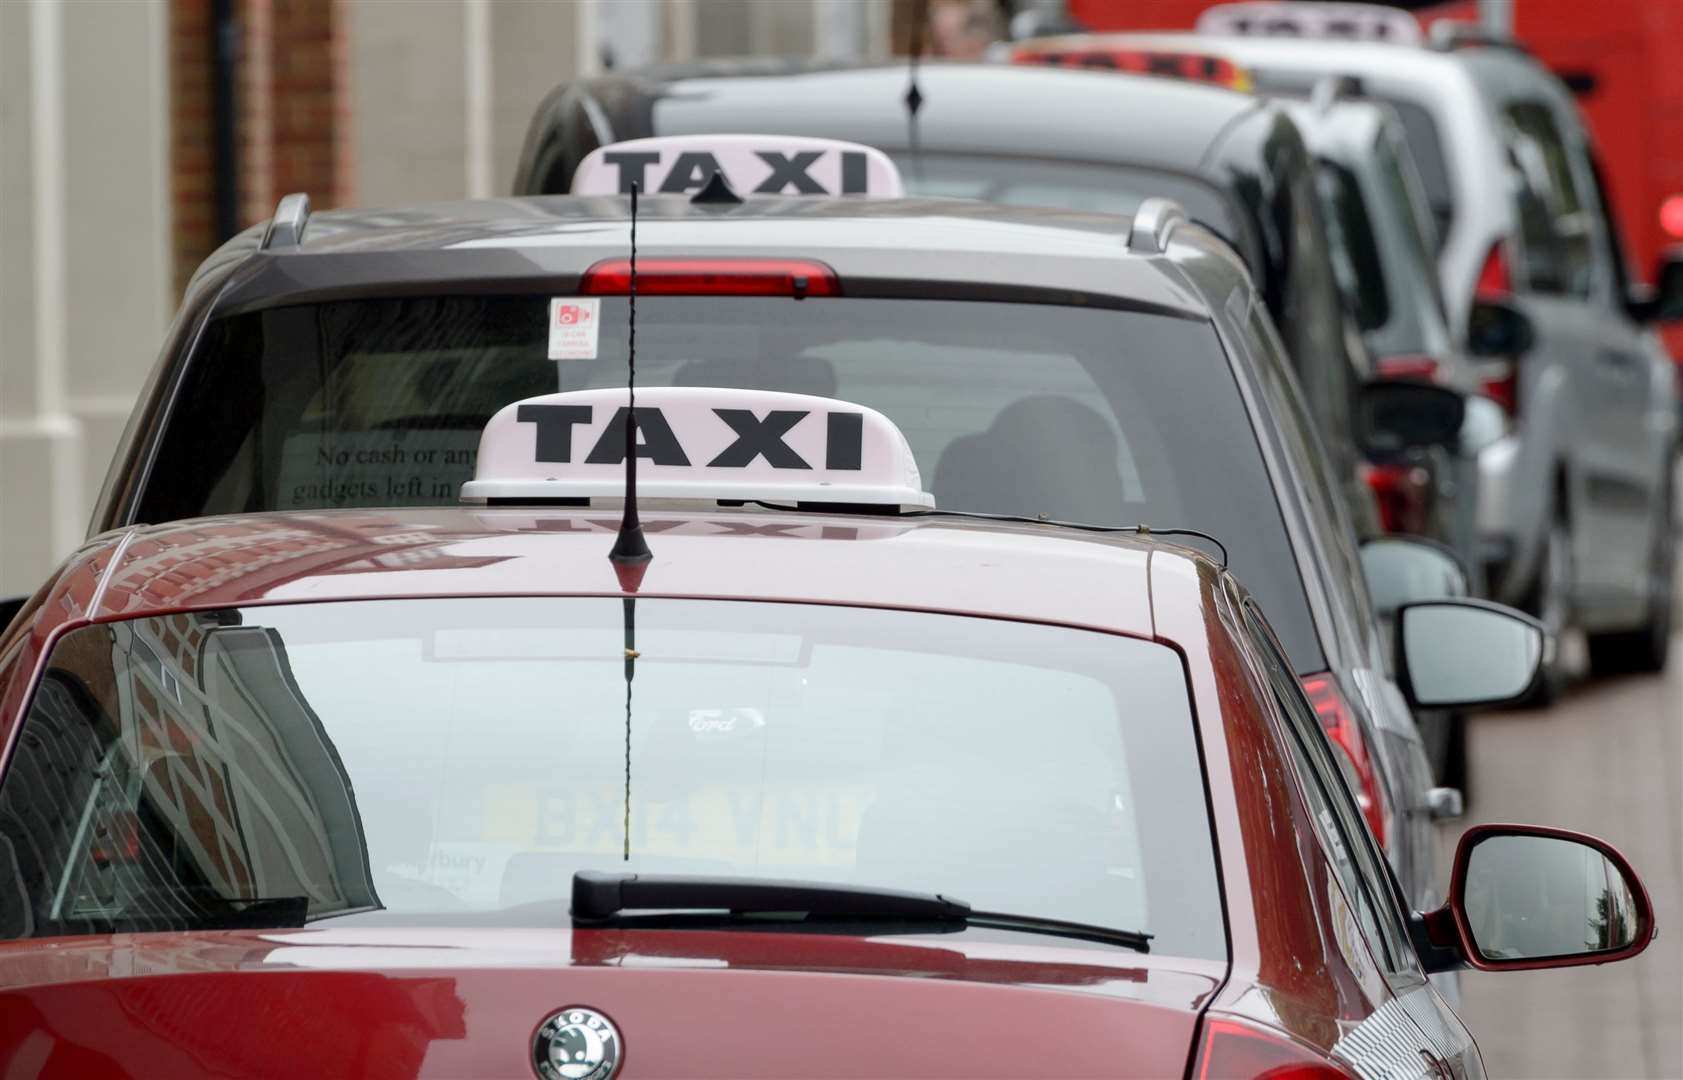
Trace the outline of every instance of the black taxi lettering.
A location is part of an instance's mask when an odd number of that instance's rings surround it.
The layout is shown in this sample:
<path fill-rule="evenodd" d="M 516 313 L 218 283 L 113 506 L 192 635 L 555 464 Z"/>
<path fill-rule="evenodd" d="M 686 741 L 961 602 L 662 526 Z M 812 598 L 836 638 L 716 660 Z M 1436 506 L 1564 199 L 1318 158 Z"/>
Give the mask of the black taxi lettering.
<path fill-rule="evenodd" d="M 606 151 L 603 156 L 603 160 L 616 168 L 618 179 L 618 191 L 623 194 L 628 194 L 632 189 L 632 185 L 636 184 L 641 191 L 649 191 L 645 176 L 648 166 L 658 164 L 660 157 L 659 152 L 649 151 Z"/>
<path fill-rule="evenodd" d="M 718 408 L 711 410 L 735 438 L 706 463 L 709 467 L 744 468 L 761 458 L 776 469 L 807 470 L 813 467 L 785 441 L 785 436 L 811 413 L 806 410 L 770 410 L 761 418 L 748 409 Z M 591 424 L 595 408 L 586 405 L 521 404 L 516 411 L 516 421 L 536 426 L 535 461 L 543 463 L 572 463 L 573 428 Z M 637 407 L 637 456 L 658 465 L 689 466 L 691 459 L 659 407 Z M 841 471 L 862 470 L 863 413 L 831 412 L 826 414 L 825 469 Z M 627 409 L 619 406 L 583 461 L 593 465 L 616 465 L 624 463 Z"/>
<path fill-rule="evenodd" d="M 868 160 L 865 152 L 815 150 L 786 153 L 775 150 L 756 150 L 755 155 L 772 171 L 753 189 L 756 194 L 843 195 L 866 194 L 868 180 Z M 702 188 L 713 173 L 723 171 L 715 155 L 706 151 L 679 152 L 652 188 L 649 178 L 651 167 L 659 174 L 660 151 L 604 151 L 602 161 L 616 171 L 618 192 L 629 193 L 634 183 L 643 191 L 655 190 L 667 194 L 685 194 Z M 812 174 L 812 170 L 829 153 L 840 153 L 840 192 L 831 192 Z"/>
<path fill-rule="evenodd" d="M 772 170 L 765 180 L 755 189 L 755 193 L 779 194 L 784 192 L 786 186 L 793 185 L 796 194 L 825 194 L 825 189 L 809 175 L 808 170 L 822 157 L 822 151 L 798 152 L 788 156 L 776 151 L 756 151 L 756 155 Z"/>
<path fill-rule="evenodd" d="M 659 192 L 680 194 L 703 187 L 714 173 L 722 171 L 714 155 L 704 151 L 687 151 L 679 154 L 659 188 Z"/>
<path fill-rule="evenodd" d="M 712 467 L 737 468 L 747 466 L 761 456 L 774 468 L 809 469 L 808 463 L 783 441 L 783 436 L 809 413 L 801 410 L 770 410 L 763 419 L 756 418 L 750 409 L 714 409 L 715 413 L 736 433 L 737 439 L 708 463 Z"/>
<path fill-rule="evenodd" d="M 638 457 L 659 465 L 688 466 L 690 461 L 660 410 L 654 407 L 638 407 L 636 411 L 638 442 L 635 452 Z M 621 465 L 625 459 L 627 408 L 621 406 L 607 425 L 586 459 L 587 464 Z"/>

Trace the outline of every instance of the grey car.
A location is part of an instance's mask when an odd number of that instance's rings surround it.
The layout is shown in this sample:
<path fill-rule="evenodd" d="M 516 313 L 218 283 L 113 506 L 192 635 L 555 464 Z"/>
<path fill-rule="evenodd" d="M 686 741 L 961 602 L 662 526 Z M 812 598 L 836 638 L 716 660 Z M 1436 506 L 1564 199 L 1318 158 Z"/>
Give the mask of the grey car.
<path fill-rule="evenodd" d="M 1354 783 L 1415 907 L 1436 902 L 1431 817 L 1453 803 L 1432 793 L 1429 767 L 1369 603 L 1357 544 L 1282 345 L 1241 259 L 1224 243 L 1161 200 L 1129 218 L 941 200 L 751 198 L 739 206 L 653 195 L 640 233 L 642 273 L 652 275 L 659 257 L 810 259 L 833 277 L 834 296 L 652 296 L 640 306 L 640 383 L 744 386 L 842 397 L 880 410 L 904 431 L 941 507 L 1098 523 L 1193 528 L 1220 538 L 1276 629 L 1323 721 L 1349 752 Z M 604 299 L 600 358 L 559 363 L 530 348 L 525 323 L 544 319 L 548 298 L 578 295 L 590 266 L 624 256 L 623 199 L 538 197 L 303 216 L 297 204 L 213 254 L 194 279 L 150 386 L 122 443 L 96 514 L 94 530 L 217 513 L 454 502 L 487 417 L 507 402 L 547 391 L 615 385 L 623 376 L 614 297 Z M 1398 383 L 1375 390 L 1433 391 Z"/>

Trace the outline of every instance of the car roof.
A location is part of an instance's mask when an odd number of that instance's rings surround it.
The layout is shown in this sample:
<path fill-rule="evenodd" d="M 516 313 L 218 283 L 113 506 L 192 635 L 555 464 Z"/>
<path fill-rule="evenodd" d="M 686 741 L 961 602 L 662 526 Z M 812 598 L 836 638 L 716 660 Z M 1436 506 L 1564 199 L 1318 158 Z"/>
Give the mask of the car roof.
<path fill-rule="evenodd" d="M 233 515 L 130 528 L 96 538 L 65 562 L 41 611 L 53 626 L 257 604 L 464 596 L 622 595 L 609 554 L 620 510 L 546 507 L 380 509 Z M 1144 637 L 1154 636 L 1151 560 L 1165 560 L 1173 578 L 1198 581 L 1223 571 L 1201 552 L 1130 532 L 1103 534 L 1044 524 L 736 509 L 671 509 L 645 504 L 641 519 L 654 556 L 637 591 L 646 596 L 786 601 L 930 610 L 1072 625 Z"/>
<path fill-rule="evenodd" d="M 845 295 L 1028 299 L 1081 303 L 1108 297 L 1112 306 L 1206 318 L 1206 303 L 1164 254 L 1129 251 L 1129 217 L 1038 208 L 1008 208 L 971 200 L 755 197 L 733 206 L 697 205 L 685 196 L 649 196 L 640 202 L 639 256 L 785 256 L 820 259 L 837 272 Z M 395 209 L 333 210 L 310 216 L 296 247 L 260 249 L 262 228 L 247 230 L 206 261 L 190 290 L 233 276 L 217 303 L 220 312 L 355 296 L 469 290 L 566 292 L 593 262 L 629 253 L 628 201 L 620 197 L 536 196 L 426 204 Z M 1171 234 L 1183 253 L 1220 249 L 1221 243 L 1196 224 L 1183 223 Z"/>
<path fill-rule="evenodd" d="M 933 63 L 921 65 L 916 80 L 923 101 L 917 115 L 918 146 L 929 153 L 970 153 L 1086 160 L 1091 162 L 1184 168 L 1201 160 L 1211 145 L 1240 117 L 1269 108 L 1264 100 L 1218 87 L 1148 76 L 990 63 Z M 733 131 L 792 133 L 850 139 L 896 153 L 910 149 L 906 66 L 762 65 L 735 63 L 701 67 L 656 68 L 600 76 L 574 85 L 604 107 L 609 138 Z M 1080 115 L 1102 121 L 1103 126 L 1048 123 L 1047 118 Z M 620 130 L 652 119 L 652 131 Z"/>

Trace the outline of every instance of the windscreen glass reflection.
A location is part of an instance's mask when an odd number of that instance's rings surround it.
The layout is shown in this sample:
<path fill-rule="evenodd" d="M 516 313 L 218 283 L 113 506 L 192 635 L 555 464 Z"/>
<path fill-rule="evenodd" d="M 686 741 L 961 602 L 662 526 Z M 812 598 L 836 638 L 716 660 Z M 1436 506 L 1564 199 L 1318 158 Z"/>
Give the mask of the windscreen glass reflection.
<path fill-rule="evenodd" d="M 0 791 L 0 876 L 15 875 L 31 907 L 14 936 L 435 918 L 451 924 L 564 925 L 572 873 L 582 868 L 847 882 L 956 895 L 980 907 L 1152 932 L 1154 951 L 1219 958 L 1225 954 L 1203 786 L 1180 659 L 1166 646 L 1104 634 L 983 619 L 876 610 L 682 600 L 636 600 L 635 669 L 625 657 L 625 609 L 619 600 L 455 599 L 282 606 L 124 622 L 74 631 L 58 647 Z"/>
<path fill-rule="evenodd" d="M 1622 949 L 1634 942 L 1638 926 L 1638 913 L 1630 885 L 1619 868 L 1595 848 L 1573 841 L 1541 836 L 1495 836 L 1481 841 L 1469 856 L 1464 902 L 1472 935 L 1480 952 L 1488 960 L 1530 960 Z"/>

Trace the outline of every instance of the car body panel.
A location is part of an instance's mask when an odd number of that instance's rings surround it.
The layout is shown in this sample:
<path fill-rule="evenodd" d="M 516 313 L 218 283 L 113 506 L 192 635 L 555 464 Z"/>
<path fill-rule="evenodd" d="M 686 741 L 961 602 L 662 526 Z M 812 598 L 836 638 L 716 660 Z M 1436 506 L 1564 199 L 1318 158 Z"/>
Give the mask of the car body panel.
<path fill-rule="evenodd" d="M 1147 957 L 1109 949 L 1044 948 L 989 941 L 976 932 L 928 937 L 600 930 L 439 931 L 374 928 L 148 935 L 70 940 L 48 950 L 27 942 L 0 946 L 0 1045 L 35 1048 L 50 1064 L 39 1076 L 238 1076 L 327 1075 L 512 1078 L 529 1076 L 532 1032 L 553 1009 L 583 1002 L 611 1018 L 624 1035 L 626 1077 L 883 1076 L 1112 1076 L 1119 1061 L 1142 1075 L 1177 1075 L 1184 1067 L 1200 1005 L 1220 982 L 1221 965 Z M 1026 1026 L 1036 1038 L 976 1038 L 978 1031 L 1007 1033 Z M 1079 1039 L 1045 1037 L 1058 1030 L 1082 1032 Z"/>

